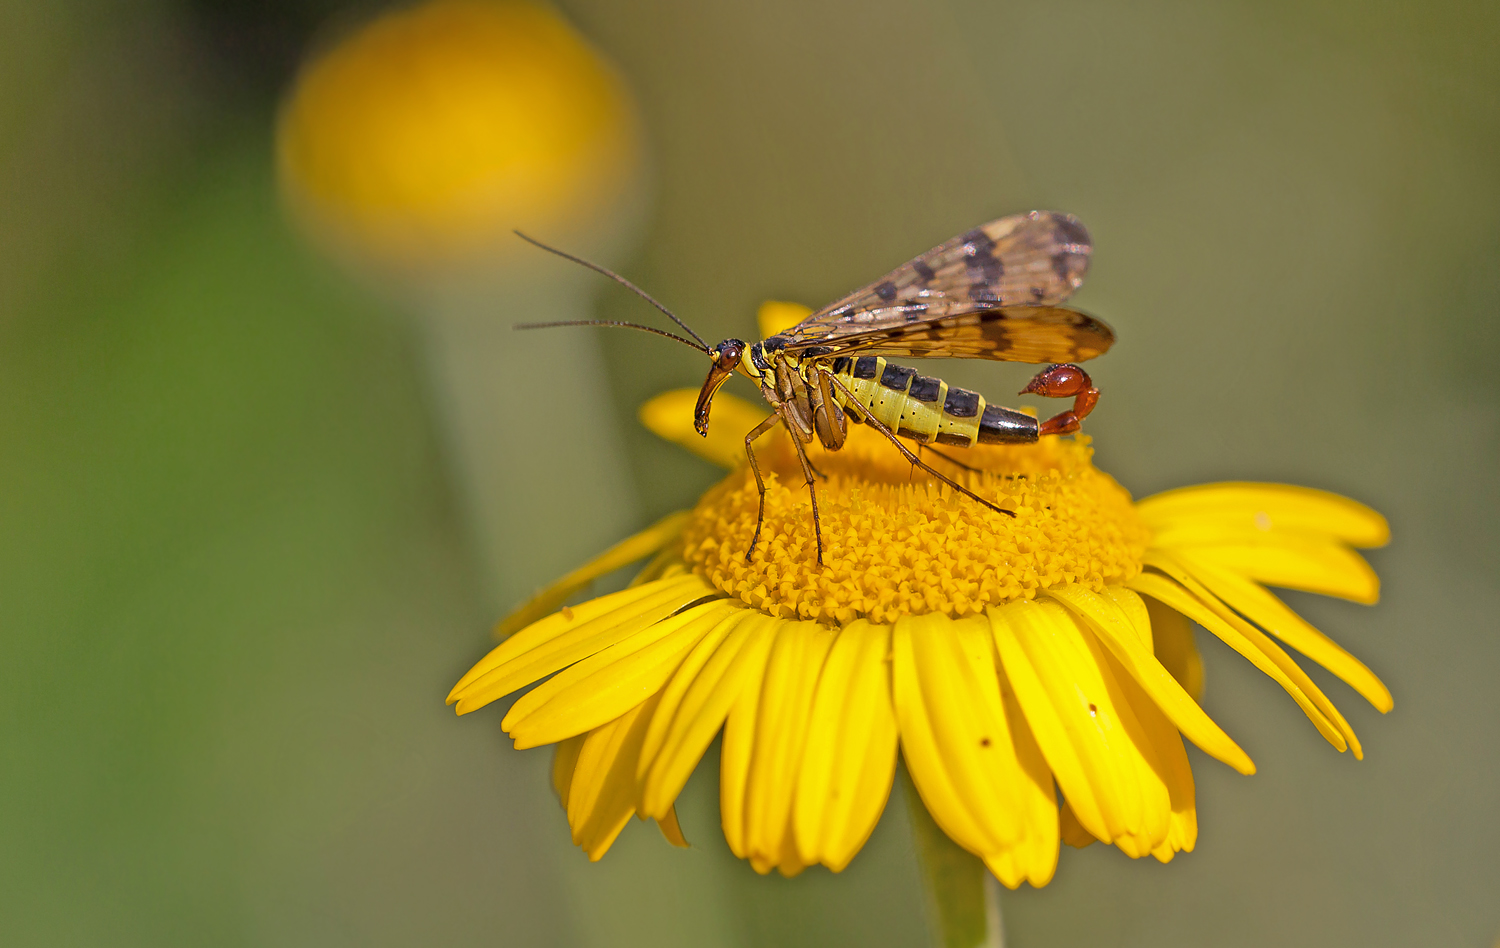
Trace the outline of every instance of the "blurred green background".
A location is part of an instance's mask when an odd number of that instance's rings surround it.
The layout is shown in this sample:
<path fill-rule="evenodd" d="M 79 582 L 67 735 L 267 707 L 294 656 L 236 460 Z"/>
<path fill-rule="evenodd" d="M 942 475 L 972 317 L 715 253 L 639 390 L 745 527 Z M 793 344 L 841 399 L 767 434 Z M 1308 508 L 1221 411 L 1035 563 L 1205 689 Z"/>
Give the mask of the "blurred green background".
<path fill-rule="evenodd" d="M 548 752 L 509 750 L 497 709 L 455 720 L 441 699 L 486 645 L 491 614 L 464 530 L 409 322 L 318 260 L 281 218 L 270 159 L 270 120 L 301 52 L 328 24 L 375 8 L 330 2 L 4 3 L 0 7 L 0 942 L 17 945 L 920 945 L 924 939 L 916 869 L 899 800 L 846 873 L 762 878 L 728 854 L 717 827 L 715 762 L 706 761 L 680 804 L 690 852 L 635 824 L 597 865 L 573 850 L 546 777 Z M 1101 463 L 1137 495 L 1216 478 L 1290 481 L 1344 492 L 1388 514 L 1396 540 L 1371 556 L 1386 585 L 1375 609 L 1298 595 L 1293 604 L 1382 674 L 1397 698 L 1387 718 L 1314 669 L 1365 741 L 1364 763 L 1333 752 L 1270 681 L 1214 641 L 1204 641 L 1209 710 L 1256 758 L 1261 773 L 1244 779 L 1194 752 L 1202 830 L 1197 851 L 1165 867 L 1102 847 L 1065 851 L 1054 883 L 1004 898 L 1011 946 L 1492 945 L 1500 924 L 1500 719 L 1492 698 L 1500 665 L 1500 490 L 1500 7 L 1482 2 L 1141 4 L 765 0 L 752 4 L 571 0 L 560 9 L 619 65 L 640 98 L 654 159 L 654 204 L 626 271 L 712 338 L 752 334 L 754 305 L 768 296 L 821 304 L 975 222 L 1037 206 L 1076 212 L 1095 235 L 1096 261 L 1079 303 L 1112 321 L 1122 341 L 1094 372 L 1106 395 L 1089 423 Z M 638 428 L 634 406 L 660 389 L 698 384 L 702 358 L 649 336 L 601 336 L 629 472 L 559 471 L 584 492 L 599 477 L 630 477 L 645 521 L 689 503 L 717 473 Z M 944 364 L 944 377 L 999 395 L 1021 387 L 1027 367 Z M 642 304 L 601 285 L 600 314 L 639 319 Z M 541 548 L 529 586 L 572 564 Z"/>

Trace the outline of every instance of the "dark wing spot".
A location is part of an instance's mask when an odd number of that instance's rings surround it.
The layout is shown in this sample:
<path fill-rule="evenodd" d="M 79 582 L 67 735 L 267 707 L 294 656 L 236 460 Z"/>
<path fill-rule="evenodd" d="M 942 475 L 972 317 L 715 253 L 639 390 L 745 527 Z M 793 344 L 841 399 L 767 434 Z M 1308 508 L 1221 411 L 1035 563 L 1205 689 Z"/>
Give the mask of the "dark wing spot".
<path fill-rule="evenodd" d="M 896 298 L 897 292 L 895 284 L 888 280 L 873 287 L 873 292 L 881 299 L 887 302 L 891 302 Z"/>
<path fill-rule="evenodd" d="M 964 234 L 962 240 L 965 246 L 965 253 L 969 256 L 991 256 L 995 245 L 988 235 L 981 229 L 977 228 Z"/>
<path fill-rule="evenodd" d="M 968 418 L 977 414 L 980 400 L 980 395 L 974 391 L 950 386 L 946 397 L 943 409 L 945 413 L 955 417 Z"/>
<path fill-rule="evenodd" d="M 978 282 L 971 285 L 968 292 L 970 300 L 974 302 L 999 304 L 1002 300 L 989 283 Z"/>
<path fill-rule="evenodd" d="M 940 379 L 918 375 L 912 381 L 908 393 L 911 398 L 923 402 L 935 402 L 943 384 Z"/>
<path fill-rule="evenodd" d="M 880 380 L 881 385 L 895 391 L 905 392 L 911 380 L 916 374 L 916 370 L 912 368 L 893 364 L 887 364 Z"/>
<path fill-rule="evenodd" d="M 911 266 L 914 272 L 918 275 L 920 282 L 924 284 L 929 283 L 934 280 L 936 275 L 932 268 L 923 260 L 918 259 L 911 262 Z"/>
<path fill-rule="evenodd" d="M 1067 243 L 1075 245 L 1091 246 L 1091 237 L 1080 221 L 1070 215 L 1060 215 L 1054 219 L 1054 225 L 1058 233 Z"/>
<path fill-rule="evenodd" d="M 858 379 L 872 379 L 877 375 L 879 358 L 871 356 L 857 358 L 854 368 L 853 376 Z"/>
<path fill-rule="evenodd" d="M 966 258 L 965 263 L 969 277 L 973 281 L 986 281 L 993 282 L 997 281 L 1003 276 L 1004 268 L 1000 260 L 991 256 L 981 255 Z"/>

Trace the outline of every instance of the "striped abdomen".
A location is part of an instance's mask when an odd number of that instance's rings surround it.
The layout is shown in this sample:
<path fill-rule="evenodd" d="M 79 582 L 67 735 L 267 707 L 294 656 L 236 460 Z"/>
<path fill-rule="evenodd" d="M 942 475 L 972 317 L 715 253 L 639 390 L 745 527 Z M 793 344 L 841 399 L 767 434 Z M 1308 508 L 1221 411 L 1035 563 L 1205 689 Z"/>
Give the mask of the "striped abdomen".
<path fill-rule="evenodd" d="M 1014 410 L 987 404 L 982 394 L 951 386 L 942 380 L 917 374 L 914 369 L 887 362 L 883 357 L 840 357 L 830 367 L 839 381 L 879 421 L 898 434 L 921 442 L 965 446 L 975 443 L 1030 443 L 1038 441 L 1038 423 L 1035 418 Z M 842 404 L 847 398 L 834 386 L 834 397 Z M 859 420 L 852 411 L 849 416 Z"/>

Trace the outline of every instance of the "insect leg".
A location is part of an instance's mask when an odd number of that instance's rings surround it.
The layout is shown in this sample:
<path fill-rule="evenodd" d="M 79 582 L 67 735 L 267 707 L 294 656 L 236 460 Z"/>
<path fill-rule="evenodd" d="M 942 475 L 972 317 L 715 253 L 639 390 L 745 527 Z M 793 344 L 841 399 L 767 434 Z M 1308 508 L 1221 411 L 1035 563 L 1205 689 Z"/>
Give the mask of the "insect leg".
<path fill-rule="evenodd" d="M 774 412 L 747 434 L 744 440 L 747 457 L 757 483 L 759 504 L 756 528 L 749 548 L 746 553 L 746 561 L 749 562 L 757 544 L 763 523 L 766 488 L 752 446 L 753 441 L 782 421 L 780 411 Z"/>
<path fill-rule="evenodd" d="M 1040 424 L 1039 435 L 1064 434 L 1079 431 L 1081 420 L 1090 413 L 1097 402 L 1100 393 L 1093 385 L 1087 373 L 1075 364 L 1058 364 L 1050 367 L 1037 374 L 1020 394 L 1038 394 L 1044 397 L 1075 397 L 1073 409 L 1061 413 Z"/>
<path fill-rule="evenodd" d="M 903 455 L 908 461 L 918 466 L 955 490 L 997 512 L 1014 517 L 1014 512 L 997 506 L 928 465 L 902 443 L 894 433 L 859 402 L 837 378 L 833 377 L 831 381 L 847 396 L 851 404 L 857 405 L 865 421 L 887 438 Z"/>
<path fill-rule="evenodd" d="M 958 467 L 971 472 L 981 472 L 981 469 L 970 466 L 945 453 L 918 442 L 917 444 L 919 451 L 924 449 Z"/>
<path fill-rule="evenodd" d="M 806 441 L 811 439 L 815 433 L 805 384 L 796 370 L 784 369 L 777 373 L 778 404 L 773 402 L 779 410 L 783 411 L 785 424 L 796 440 Z"/>
<path fill-rule="evenodd" d="M 842 447 L 847 437 L 847 429 L 844 412 L 835 402 L 828 381 L 831 374 L 825 366 L 815 365 L 812 370 L 812 376 L 808 381 L 808 394 L 815 429 L 819 439 L 828 451 L 837 451 Z"/>
<path fill-rule="evenodd" d="M 797 439 L 793 439 L 793 444 L 803 468 L 806 484 L 809 489 L 815 533 L 815 540 L 818 566 L 823 567 L 823 549 L 821 539 L 820 519 L 817 501 L 813 469 L 802 444 Z"/>

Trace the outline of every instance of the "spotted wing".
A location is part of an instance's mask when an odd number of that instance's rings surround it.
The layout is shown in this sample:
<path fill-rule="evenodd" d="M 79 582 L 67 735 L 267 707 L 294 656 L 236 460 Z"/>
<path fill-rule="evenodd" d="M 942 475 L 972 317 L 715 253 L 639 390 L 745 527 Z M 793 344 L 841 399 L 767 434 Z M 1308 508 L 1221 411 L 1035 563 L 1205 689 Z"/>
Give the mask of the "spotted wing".
<path fill-rule="evenodd" d="M 840 343 L 844 338 L 903 325 L 937 322 L 962 315 L 1018 306 L 1051 306 L 1066 300 L 1083 281 L 1093 248 L 1087 231 L 1075 217 L 1057 212 L 1037 211 L 998 219 L 953 238 L 900 267 L 879 280 L 816 312 L 782 335 L 789 350 Z"/>
<path fill-rule="evenodd" d="M 1099 319 L 1073 309 L 1051 306 L 1001 308 L 893 326 L 842 337 L 829 345 L 802 347 L 795 351 L 805 359 L 859 354 L 912 358 L 973 358 L 1031 363 L 1080 362 L 1105 353 L 1115 341 L 1112 329 Z M 765 342 L 769 348 L 777 336 Z"/>

